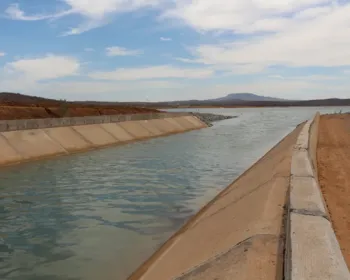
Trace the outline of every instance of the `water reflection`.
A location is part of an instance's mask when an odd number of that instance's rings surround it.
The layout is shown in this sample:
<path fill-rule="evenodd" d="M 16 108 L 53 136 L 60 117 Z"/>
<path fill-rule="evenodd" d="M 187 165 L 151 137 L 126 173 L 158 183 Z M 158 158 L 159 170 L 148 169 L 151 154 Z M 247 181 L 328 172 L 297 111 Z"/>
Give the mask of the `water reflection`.
<path fill-rule="evenodd" d="M 239 118 L 219 122 L 211 128 L 133 144 L 11 167 L 1 168 L 0 176 L 0 278 L 13 280 L 44 279 L 52 280 L 69 279 L 123 279 L 153 252 L 163 242 L 192 215 L 218 192 L 225 187 L 300 122 L 311 117 L 317 109 L 303 108 L 284 109 L 247 109 L 219 110 L 220 113 L 239 115 Z M 339 108 L 327 108 L 321 110 L 330 112 L 339 111 Z"/>

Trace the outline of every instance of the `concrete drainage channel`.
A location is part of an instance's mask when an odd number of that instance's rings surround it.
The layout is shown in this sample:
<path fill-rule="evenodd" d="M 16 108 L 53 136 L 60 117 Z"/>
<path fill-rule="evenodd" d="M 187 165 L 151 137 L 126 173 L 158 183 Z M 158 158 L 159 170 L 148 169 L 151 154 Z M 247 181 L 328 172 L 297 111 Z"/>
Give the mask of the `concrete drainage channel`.
<path fill-rule="evenodd" d="M 290 188 L 287 218 L 285 258 L 284 275 L 286 280 L 317 280 L 324 279 L 341 280 L 350 279 L 350 274 L 340 249 L 340 247 L 332 226 L 324 199 L 319 186 L 317 176 L 316 153 L 319 117 L 317 113 L 313 120 L 308 121 L 304 126 L 293 149 L 291 172 Z"/>

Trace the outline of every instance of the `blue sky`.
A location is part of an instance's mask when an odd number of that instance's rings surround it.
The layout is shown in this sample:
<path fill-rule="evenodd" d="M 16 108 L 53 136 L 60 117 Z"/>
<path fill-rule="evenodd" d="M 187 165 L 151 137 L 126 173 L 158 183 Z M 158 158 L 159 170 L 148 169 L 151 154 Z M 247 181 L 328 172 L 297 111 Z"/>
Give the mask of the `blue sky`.
<path fill-rule="evenodd" d="M 333 97 L 350 98 L 350 0 L 207 0 L 16 0 L 1 0 L 0 5 L 0 91 L 9 91 L 46 97 L 74 100 L 156 101 L 186 99 L 203 99 L 217 97 L 236 92 L 251 92 L 259 94 L 291 99 L 328 98 Z"/>

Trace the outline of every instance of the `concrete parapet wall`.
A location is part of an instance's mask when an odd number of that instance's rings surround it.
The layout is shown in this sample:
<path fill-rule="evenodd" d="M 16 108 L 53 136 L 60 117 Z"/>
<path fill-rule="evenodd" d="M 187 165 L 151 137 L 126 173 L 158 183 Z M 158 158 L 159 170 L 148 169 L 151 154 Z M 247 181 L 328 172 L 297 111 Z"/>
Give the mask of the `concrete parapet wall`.
<path fill-rule="evenodd" d="M 160 113 L 142 114 L 120 115 L 89 116 L 83 117 L 61 118 L 36 119 L 20 120 L 0 120 L 0 132 L 20 130 L 37 129 L 56 127 L 73 126 L 94 124 L 111 123 L 116 123 L 130 121 L 148 120 L 157 119 L 171 118 L 183 116 L 188 116 L 188 113 Z"/>
<path fill-rule="evenodd" d="M 340 280 L 350 279 L 350 274 L 342 254 L 335 234 L 331 224 L 326 206 L 318 183 L 316 155 L 318 134 L 319 114 L 318 112 L 313 120 L 308 121 L 304 126 L 300 133 L 293 151 L 291 168 L 290 191 L 287 216 L 285 261 L 285 280 L 306 280 L 335 279 Z"/>
<path fill-rule="evenodd" d="M 147 119 L 148 115 L 140 115 L 132 118 L 140 120 L 119 121 L 122 119 L 128 119 L 128 115 L 112 119 L 116 116 L 110 116 L 63 119 L 7 121 L 0 123 L 0 165 L 4 165 L 22 162 L 55 155 L 75 153 L 81 151 L 99 148 L 104 146 L 121 144 L 128 142 L 151 138 L 198 129 L 207 126 L 194 116 L 185 116 L 191 119 L 190 126 L 183 127 L 177 123 L 177 119 L 183 118 L 181 114 L 175 114 L 175 118 L 168 117 L 173 114 L 152 114 L 157 118 L 153 119 Z M 97 122 L 93 124 L 85 124 L 85 122 Z M 42 128 L 28 129 L 35 126 Z M 24 130 L 17 130 L 22 127 Z M 166 118 L 159 118 L 162 116 Z M 113 122 L 106 122 L 113 120 Z"/>

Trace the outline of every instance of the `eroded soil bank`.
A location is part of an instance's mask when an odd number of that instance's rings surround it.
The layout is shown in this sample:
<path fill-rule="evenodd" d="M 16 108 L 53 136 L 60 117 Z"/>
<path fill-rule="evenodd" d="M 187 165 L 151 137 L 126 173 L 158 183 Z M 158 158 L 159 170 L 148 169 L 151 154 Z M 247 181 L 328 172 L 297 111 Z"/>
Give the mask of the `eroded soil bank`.
<path fill-rule="evenodd" d="M 338 114 L 336 115 L 323 115 L 320 120 L 318 146 L 317 152 L 318 174 L 320 186 L 328 208 L 335 232 L 339 242 L 344 258 L 350 268 L 350 215 L 350 171 L 350 114 Z"/>
<path fill-rule="evenodd" d="M 129 277 L 130 280 L 140 279 L 144 280 L 165 279 L 172 279 L 225 252 L 219 262 L 211 261 L 205 265 L 203 270 L 196 271 L 195 275 L 189 275 L 187 279 L 283 279 L 284 218 L 286 201 L 290 178 L 290 170 L 292 150 L 302 126 L 298 126 L 294 131 L 285 138 L 227 188 L 208 204 L 159 249 L 154 255 Z"/>

